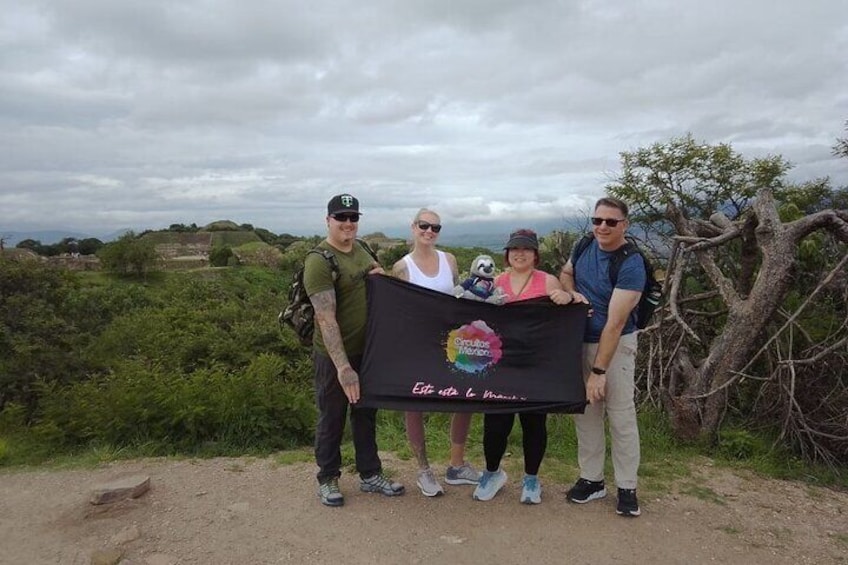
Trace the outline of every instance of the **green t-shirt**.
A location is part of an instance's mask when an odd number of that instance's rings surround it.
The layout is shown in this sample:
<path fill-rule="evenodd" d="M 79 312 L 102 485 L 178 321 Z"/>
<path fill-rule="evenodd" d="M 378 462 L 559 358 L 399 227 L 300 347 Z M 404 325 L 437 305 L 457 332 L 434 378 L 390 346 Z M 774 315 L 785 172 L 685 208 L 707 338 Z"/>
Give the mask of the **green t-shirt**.
<path fill-rule="evenodd" d="M 331 251 L 337 259 L 339 268 L 339 276 L 334 285 L 330 263 L 321 254 L 311 253 L 306 256 L 304 271 L 304 285 L 308 295 L 335 288 L 336 300 L 336 315 L 347 356 L 361 355 L 364 351 L 366 327 L 366 276 L 373 267 L 373 257 L 356 241 L 351 252 L 346 253 L 342 252 L 323 241 L 317 247 Z M 313 342 L 314 349 L 323 354 L 327 353 L 319 325 L 316 320 Z"/>

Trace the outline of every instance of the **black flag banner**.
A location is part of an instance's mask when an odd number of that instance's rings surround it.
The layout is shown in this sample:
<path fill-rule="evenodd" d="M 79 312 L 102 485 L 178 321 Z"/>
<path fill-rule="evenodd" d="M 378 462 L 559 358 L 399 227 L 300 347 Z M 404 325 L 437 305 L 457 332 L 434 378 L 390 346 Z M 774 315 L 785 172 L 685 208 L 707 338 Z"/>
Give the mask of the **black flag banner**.
<path fill-rule="evenodd" d="M 586 402 L 582 374 L 582 340 L 588 308 L 584 304 L 557 306 L 546 297 L 498 306 L 454 297 L 384 275 L 371 275 L 367 279 L 368 315 L 366 346 L 360 372 L 361 384 L 361 405 L 395 410 L 493 413 L 535 411 L 582 413 Z"/>

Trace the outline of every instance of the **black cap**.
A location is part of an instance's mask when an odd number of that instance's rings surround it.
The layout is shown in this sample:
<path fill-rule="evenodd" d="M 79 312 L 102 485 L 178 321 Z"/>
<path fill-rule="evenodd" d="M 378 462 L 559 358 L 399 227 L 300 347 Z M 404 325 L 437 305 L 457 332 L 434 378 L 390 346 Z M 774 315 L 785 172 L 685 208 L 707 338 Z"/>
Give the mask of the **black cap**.
<path fill-rule="evenodd" d="M 508 241 L 504 248 L 505 249 L 522 248 L 538 250 L 538 240 L 536 234 L 531 230 L 518 230 L 512 233 L 511 233 Z"/>
<path fill-rule="evenodd" d="M 326 214 L 331 215 L 342 213 L 353 213 L 362 214 L 359 210 L 359 203 L 358 199 L 349 194 L 341 194 L 335 196 L 329 201 Z"/>

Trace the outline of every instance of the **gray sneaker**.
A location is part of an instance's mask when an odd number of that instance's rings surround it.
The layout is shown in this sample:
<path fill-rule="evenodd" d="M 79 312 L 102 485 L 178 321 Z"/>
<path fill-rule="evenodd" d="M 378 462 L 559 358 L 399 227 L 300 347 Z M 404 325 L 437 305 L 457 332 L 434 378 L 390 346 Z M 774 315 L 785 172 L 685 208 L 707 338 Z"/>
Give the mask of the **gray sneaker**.
<path fill-rule="evenodd" d="M 456 467 L 448 465 L 445 476 L 445 483 L 452 485 L 477 485 L 482 474 L 467 462 L 465 462 L 460 466 Z"/>
<path fill-rule="evenodd" d="M 380 493 L 386 496 L 398 496 L 404 494 L 405 490 L 404 486 L 398 483 L 392 482 L 381 473 L 378 473 L 370 477 L 361 480 L 360 486 L 360 490 L 364 492 Z"/>
<path fill-rule="evenodd" d="M 444 491 L 430 468 L 418 471 L 417 484 L 423 495 L 429 497 L 436 497 L 444 494 Z"/>
<path fill-rule="evenodd" d="M 331 478 L 319 484 L 319 489 L 318 494 L 322 504 L 333 507 L 344 505 L 344 498 L 340 491 L 338 483 L 338 478 Z"/>

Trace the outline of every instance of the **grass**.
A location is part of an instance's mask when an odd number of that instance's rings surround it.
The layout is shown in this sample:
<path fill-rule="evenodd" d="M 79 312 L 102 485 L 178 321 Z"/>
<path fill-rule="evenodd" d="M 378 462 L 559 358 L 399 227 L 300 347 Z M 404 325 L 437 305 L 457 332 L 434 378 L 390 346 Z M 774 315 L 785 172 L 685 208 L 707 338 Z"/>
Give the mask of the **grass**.
<path fill-rule="evenodd" d="M 829 534 L 838 544 L 848 549 L 848 533 L 833 533 Z"/>
<path fill-rule="evenodd" d="M 799 480 L 808 483 L 812 498 L 824 496 L 816 487 L 845 488 L 845 476 L 825 467 L 806 464 L 771 446 L 768 438 L 756 438 L 745 458 L 729 456 L 716 447 L 683 444 L 676 440 L 664 416 L 659 411 L 643 410 L 639 415 L 641 442 L 640 491 L 648 496 L 666 494 L 674 484 L 680 485 L 680 492 L 720 505 L 726 504 L 721 495 L 703 485 L 693 472 L 707 461 L 713 466 L 748 471 L 764 477 Z M 122 448 L 95 445 L 61 453 L 50 453 L 31 439 L 0 434 L 0 469 L 7 467 L 49 466 L 57 468 L 92 467 L 107 461 L 156 456 L 197 457 L 230 456 L 268 456 L 270 451 L 217 444 L 202 445 L 190 453 L 178 453 L 162 445 L 146 443 Z M 570 415 L 549 415 L 548 420 L 548 450 L 540 472 L 544 482 L 565 487 L 574 482 L 579 474 L 576 459 L 577 443 L 573 420 Z M 391 452 L 399 459 L 409 461 L 413 456 L 407 441 L 403 412 L 379 411 L 378 416 L 378 444 L 381 450 Z M 450 449 L 449 435 L 450 414 L 433 413 L 425 415 L 425 430 L 429 460 L 439 472 L 448 464 Z M 516 419 L 503 462 L 504 469 L 513 477 L 520 477 L 523 472 L 521 426 Z M 474 414 L 467 444 L 466 459 L 483 468 L 483 416 Z M 275 463 L 282 465 L 314 461 L 312 447 L 302 446 L 273 453 Z M 354 472 L 354 453 L 348 426 L 342 449 L 343 466 L 350 472 Z M 613 475 L 611 458 L 607 457 L 606 475 L 611 482 Z M 394 471 L 387 465 L 387 475 Z"/>
<path fill-rule="evenodd" d="M 679 489 L 681 493 L 690 495 L 701 500 L 724 506 L 726 502 L 723 497 L 710 488 L 691 483 L 685 484 Z"/>

